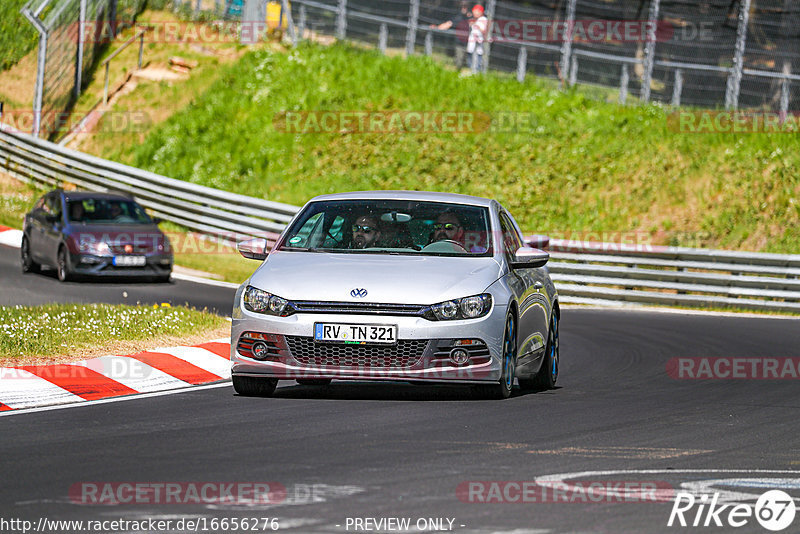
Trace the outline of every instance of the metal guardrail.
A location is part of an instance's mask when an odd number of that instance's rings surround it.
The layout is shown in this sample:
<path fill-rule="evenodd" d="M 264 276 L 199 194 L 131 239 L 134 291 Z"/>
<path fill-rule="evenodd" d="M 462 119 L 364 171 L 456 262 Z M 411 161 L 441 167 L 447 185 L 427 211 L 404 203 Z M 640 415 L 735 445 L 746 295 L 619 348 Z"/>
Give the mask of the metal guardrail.
<path fill-rule="evenodd" d="M 272 243 L 297 211 L 298 207 L 223 191 L 170 178 L 68 149 L 0 125 L 0 169 L 21 180 L 54 186 L 67 182 L 89 190 L 102 191 L 119 191 L 133 194 L 140 203 L 158 217 L 229 242 L 248 237 L 263 237 Z"/>
<path fill-rule="evenodd" d="M 548 264 L 551 275 L 557 286 L 562 302 L 585 303 L 618 303 L 729 307 L 767 311 L 800 312 L 800 255 L 774 254 L 562 240 L 553 239 L 548 246 L 552 258 Z M 0 169 L 24 181 L 53 185 L 68 182 L 87 189 L 123 191 L 134 195 L 140 203 L 161 218 L 229 242 L 249 237 L 265 237 L 271 245 L 299 208 L 295 206 L 253 198 L 173 179 L 71 150 L 0 125 Z"/>

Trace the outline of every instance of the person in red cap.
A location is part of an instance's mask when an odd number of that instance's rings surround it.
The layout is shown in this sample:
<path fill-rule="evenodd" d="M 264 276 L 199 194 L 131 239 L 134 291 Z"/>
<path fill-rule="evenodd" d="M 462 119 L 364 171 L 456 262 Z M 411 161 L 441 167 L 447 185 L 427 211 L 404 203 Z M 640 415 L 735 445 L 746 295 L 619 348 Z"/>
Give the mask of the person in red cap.
<path fill-rule="evenodd" d="M 483 65 L 484 42 L 488 33 L 488 19 L 484 14 L 484 9 L 482 5 L 476 4 L 472 9 L 474 19 L 471 24 L 467 47 L 467 53 L 471 55 L 471 67 L 473 73 L 482 71 Z"/>

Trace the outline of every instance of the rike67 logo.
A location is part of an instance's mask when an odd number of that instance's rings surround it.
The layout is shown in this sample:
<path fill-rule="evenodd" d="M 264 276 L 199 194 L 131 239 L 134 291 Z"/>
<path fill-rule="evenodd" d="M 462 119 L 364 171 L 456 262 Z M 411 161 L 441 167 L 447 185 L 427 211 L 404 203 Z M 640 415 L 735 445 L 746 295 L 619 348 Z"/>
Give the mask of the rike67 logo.
<path fill-rule="evenodd" d="M 772 531 L 782 531 L 792 524 L 796 514 L 795 503 L 792 497 L 784 491 L 778 490 L 770 490 L 761 495 L 754 505 L 741 503 L 737 504 L 718 504 L 719 493 L 715 493 L 710 497 L 704 494 L 698 497 L 691 493 L 679 492 L 675 495 L 667 526 L 696 527 L 722 526 L 737 528 L 750 524 L 754 518 L 763 528 Z"/>

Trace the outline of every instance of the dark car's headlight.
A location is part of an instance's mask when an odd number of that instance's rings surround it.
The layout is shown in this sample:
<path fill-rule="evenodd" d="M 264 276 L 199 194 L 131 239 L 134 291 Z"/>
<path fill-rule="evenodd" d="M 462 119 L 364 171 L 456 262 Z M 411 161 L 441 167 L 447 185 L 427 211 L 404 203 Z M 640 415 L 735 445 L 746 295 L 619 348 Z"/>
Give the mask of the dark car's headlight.
<path fill-rule="evenodd" d="M 453 320 L 478 318 L 487 315 L 491 308 L 492 304 L 492 298 L 490 294 L 485 293 L 483 294 L 456 299 L 435 304 L 430 307 L 430 312 L 425 315 L 430 319 L 437 320 Z"/>
<path fill-rule="evenodd" d="M 243 304 L 246 309 L 253 312 L 284 317 L 290 315 L 293 310 L 288 306 L 289 302 L 285 299 L 249 285 L 245 290 L 243 297 Z"/>
<path fill-rule="evenodd" d="M 79 251 L 82 253 L 86 253 L 96 255 L 108 255 L 112 253 L 110 247 L 107 242 L 102 241 L 80 240 L 78 244 Z"/>

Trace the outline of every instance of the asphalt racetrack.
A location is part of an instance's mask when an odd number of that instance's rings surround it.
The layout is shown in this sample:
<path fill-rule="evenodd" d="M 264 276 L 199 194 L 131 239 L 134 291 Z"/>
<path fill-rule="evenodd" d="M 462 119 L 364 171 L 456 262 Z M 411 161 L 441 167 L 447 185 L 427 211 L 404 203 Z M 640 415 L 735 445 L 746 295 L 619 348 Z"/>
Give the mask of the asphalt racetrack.
<path fill-rule="evenodd" d="M 719 503 L 750 502 L 773 486 L 800 498 L 800 389 L 798 380 L 691 380 L 671 377 L 667 370 L 669 360 L 680 357 L 775 358 L 800 357 L 800 323 L 795 320 L 570 308 L 563 311 L 561 326 L 561 373 L 557 390 L 515 395 L 504 401 L 475 400 L 468 388 L 335 382 L 326 388 L 282 382 L 272 399 L 238 397 L 228 385 L 171 394 L 0 417 L 0 518 L 33 522 L 60 520 L 99 521 L 158 519 L 173 522 L 165 529 L 118 528 L 110 531 L 188 532 L 175 521 L 202 520 L 192 531 L 243 532 L 211 520 L 277 518 L 277 523 L 260 523 L 255 531 L 320 532 L 437 532 L 530 534 L 537 532 L 768 532 L 751 516 L 743 527 L 667 527 L 676 490 L 718 492 Z M 18 274 L 17 251 L 0 248 L 1 304 L 58 300 L 122 302 L 121 291 L 128 291 L 127 301 L 188 303 L 221 311 L 230 306 L 233 290 L 188 284 L 59 284 L 53 277 Z M 204 484 L 259 483 L 280 489 L 263 501 L 162 503 L 152 490 L 160 483 Z M 575 486 L 586 487 L 591 481 L 609 487 L 627 482 L 634 490 L 625 497 L 592 502 Z M 149 488 L 137 502 L 92 504 L 105 491 L 116 492 L 122 482 Z M 544 478 L 572 484 L 572 491 L 555 496 L 534 483 Z M 690 523 L 706 513 L 696 506 L 684 515 Z M 517 488 L 539 487 L 523 498 Z M 798 532 L 799 516 L 785 532 Z M 635 490 L 654 487 L 660 492 Z"/>

